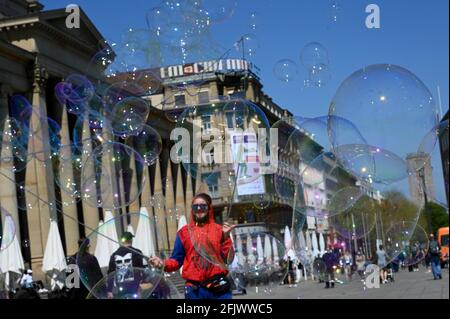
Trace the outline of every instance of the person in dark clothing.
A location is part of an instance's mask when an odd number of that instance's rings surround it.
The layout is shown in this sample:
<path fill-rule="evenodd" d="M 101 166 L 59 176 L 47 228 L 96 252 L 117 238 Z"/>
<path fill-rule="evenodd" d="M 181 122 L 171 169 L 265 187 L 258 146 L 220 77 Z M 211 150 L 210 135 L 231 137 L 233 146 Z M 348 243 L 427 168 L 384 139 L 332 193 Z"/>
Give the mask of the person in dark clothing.
<path fill-rule="evenodd" d="M 85 286 L 85 282 L 94 283 L 98 283 L 103 277 L 99 263 L 96 257 L 89 253 L 90 245 L 90 240 L 83 238 L 78 241 L 79 251 L 72 256 L 68 257 L 67 264 L 70 265 L 76 265 L 79 270 L 79 274 L 83 277 L 80 283 L 74 283 L 79 284 L 79 288 L 75 287 L 69 289 L 66 296 L 70 299 L 86 299 L 89 293 L 89 288 Z M 70 267 L 68 268 L 72 270 L 67 274 L 69 275 L 75 271 Z"/>
<path fill-rule="evenodd" d="M 430 234 L 429 241 L 429 249 L 430 259 L 432 270 L 433 275 L 435 280 L 440 279 L 442 279 L 441 267 L 440 262 L 441 251 L 441 247 L 434 237 L 434 234 Z"/>
<path fill-rule="evenodd" d="M 293 284 L 295 284 L 295 276 L 294 261 L 290 258 L 292 257 L 288 256 L 288 279 L 289 287 L 292 287 Z"/>
<path fill-rule="evenodd" d="M 328 251 L 322 256 L 323 261 L 325 265 L 325 288 L 334 288 L 335 283 L 335 270 L 338 264 L 339 264 L 339 260 L 336 254 L 333 252 L 332 247 L 329 247 Z"/>
<path fill-rule="evenodd" d="M 137 298 L 139 293 L 139 288 L 144 276 L 143 267 L 144 269 L 143 254 L 139 249 L 132 247 L 132 239 L 134 236 L 129 232 L 124 232 L 121 238 L 121 242 L 122 246 L 117 249 L 112 255 L 109 262 L 107 286 L 107 295 L 110 299 L 115 297 L 123 299 L 133 298 Z"/>

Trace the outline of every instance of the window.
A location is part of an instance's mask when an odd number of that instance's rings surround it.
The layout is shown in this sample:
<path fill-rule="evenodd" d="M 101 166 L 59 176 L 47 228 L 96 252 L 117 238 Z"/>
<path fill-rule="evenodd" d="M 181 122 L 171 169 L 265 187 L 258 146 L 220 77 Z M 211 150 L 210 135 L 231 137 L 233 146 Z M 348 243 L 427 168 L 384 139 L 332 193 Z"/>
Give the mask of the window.
<path fill-rule="evenodd" d="M 208 132 L 211 128 L 211 115 L 204 115 L 206 116 L 202 116 L 202 124 L 204 132 Z"/>
<path fill-rule="evenodd" d="M 209 91 L 203 91 L 199 92 L 198 96 L 198 100 L 199 104 L 205 104 L 209 103 Z"/>
<path fill-rule="evenodd" d="M 202 174 L 202 180 L 205 184 L 206 182 L 208 186 L 209 195 L 213 198 L 218 198 L 220 197 L 219 188 L 219 183 L 220 173 L 216 172 L 209 174 Z"/>
<path fill-rule="evenodd" d="M 186 101 L 185 96 L 184 94 L 178 94 L 180 95 L 175 95 L 175 106 L 184 106 L 186 105 Z"/>
<path fill-rule="evenodd" d="M 208 187 L 209 193 L 212 199 L 213 198 L 217 198 L 221 196 L 219 196 L 219 192 L 218 185 L 216 184 L 212 185 L 209 185 Z"/>

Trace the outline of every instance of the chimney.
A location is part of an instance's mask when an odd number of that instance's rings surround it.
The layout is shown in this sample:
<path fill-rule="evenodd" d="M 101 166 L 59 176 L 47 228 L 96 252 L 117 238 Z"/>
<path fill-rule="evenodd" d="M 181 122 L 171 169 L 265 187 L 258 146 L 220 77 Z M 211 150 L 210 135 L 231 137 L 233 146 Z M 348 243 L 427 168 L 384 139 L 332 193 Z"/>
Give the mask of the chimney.
<path fill-rule="evenodd" d="M 27 7 L 27 11 L 29 14 L 39 12 L 43 10 L 44 6 L 37 0 L 27 0 L 28 5 Z"/>

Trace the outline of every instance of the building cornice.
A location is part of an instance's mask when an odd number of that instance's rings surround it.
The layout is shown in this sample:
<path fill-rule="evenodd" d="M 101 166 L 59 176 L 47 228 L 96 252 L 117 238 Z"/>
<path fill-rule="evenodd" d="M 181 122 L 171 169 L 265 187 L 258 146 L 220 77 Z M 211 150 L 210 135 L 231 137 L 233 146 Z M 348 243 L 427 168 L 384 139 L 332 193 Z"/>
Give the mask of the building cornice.
<path fill-rule="evenodd" d="M 20 60 L 29 61 L 34 59 L 35 55 L 23 49 L 0 39 L 0 43 L 1 53 L 16 58 Z"/>
<path fill-rule="evenodd" d="M 35 13 L 17 17 L 13 17 L 0 20 L 0 32 L 19 31 L 28 28 L 34 28 L 45 31 L 52 35 L 56 38 L 63 41 L 71 43 L 76 47 L 84 51 L 88 50 L 95 53 L 103 48 L 98 47 L 103 37 L 80 7 L 80 18 L 86 28 L 97 41 L 97 43 L 87 43 L 68 33 L 58 29 L 46 21 L 61 18 L 66 18 L 67 14 L 64 9 L 61 9 Z"/>

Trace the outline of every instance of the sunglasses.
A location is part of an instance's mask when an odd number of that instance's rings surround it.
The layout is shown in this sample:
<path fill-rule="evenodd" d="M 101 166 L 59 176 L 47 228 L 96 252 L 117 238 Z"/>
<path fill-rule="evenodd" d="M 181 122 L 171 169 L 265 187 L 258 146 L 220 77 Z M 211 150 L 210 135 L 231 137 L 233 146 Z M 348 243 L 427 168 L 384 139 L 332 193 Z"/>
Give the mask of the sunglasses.
<path fill-rule="evenodd" d="M 195 211 L 208 211 L 209 206 L 206 204 L 193 204 L 192 206 L 192 210 Z"/>

